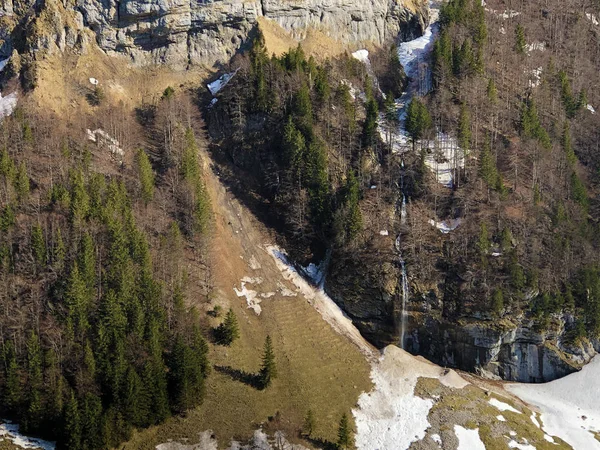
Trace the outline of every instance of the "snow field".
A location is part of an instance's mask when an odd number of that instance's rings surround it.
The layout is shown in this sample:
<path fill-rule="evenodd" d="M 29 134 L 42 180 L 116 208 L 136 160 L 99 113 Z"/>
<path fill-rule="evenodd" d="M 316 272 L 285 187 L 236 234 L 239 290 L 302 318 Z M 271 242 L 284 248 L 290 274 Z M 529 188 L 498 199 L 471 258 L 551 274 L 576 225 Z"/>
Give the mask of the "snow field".
<path fill-rule="evenodd" d="M 528 403 L 537 407 L 541 412 L 542 429 L 549 437 L 556 436 L 560 438 L 577 450 L 589 450 L 600 449 L 600 442 L 594 437 L 593 432 L 600 432 L 600 388 L 600 358 L 595 358 L 579 372 L 545 384 L 507 384 L 506 389 Z"/>
<path fill-rule="evenodd" d="M 481 440 L 479 436 L 479 432 L 478 428 L 471 430 L 455 424 L 454 428 L 455 434 L 459 440 L 459 444 L 457 450 L 486 450 L 484 443 Z"/>

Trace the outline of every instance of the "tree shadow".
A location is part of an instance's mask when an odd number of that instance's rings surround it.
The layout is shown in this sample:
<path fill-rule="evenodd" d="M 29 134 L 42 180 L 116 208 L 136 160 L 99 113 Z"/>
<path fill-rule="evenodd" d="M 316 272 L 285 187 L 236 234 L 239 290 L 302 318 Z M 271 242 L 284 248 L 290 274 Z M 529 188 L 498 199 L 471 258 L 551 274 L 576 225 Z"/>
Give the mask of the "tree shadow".
<path fill-rule="evenodd" d="M 319 448 L 323 450 L 339 450 L 339 447 L 334 443 L 327 440 L 321 438 L 311 437 L 303 437 L 306 441 L 310 443 L 314 448 Z"/>
<path fill-rule="evenodd" d="M 214 368 L 217 372 L 227 375 L 236 381 L 243 383 L 252 387 L 258 390 L 264 390 L 265 388 L 263 380 L 260 374 L 256 374 L 233 368 L 229 366 L 223 366 L 215 365 Z"/>

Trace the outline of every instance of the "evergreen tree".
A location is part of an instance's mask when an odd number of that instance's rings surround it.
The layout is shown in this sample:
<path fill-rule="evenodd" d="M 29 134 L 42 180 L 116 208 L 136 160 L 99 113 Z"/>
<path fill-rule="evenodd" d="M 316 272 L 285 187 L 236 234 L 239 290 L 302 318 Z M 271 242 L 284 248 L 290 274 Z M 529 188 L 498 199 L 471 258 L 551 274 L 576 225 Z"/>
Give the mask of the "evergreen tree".
<path fill-rule="evenodd" d="M 353 440 L 353 435 L 348 418 L 348 416 L 344 413 L 341 418 L 339 424 L 338 429 L 338 433 L 337 448 L 346 450 L 353 448 L 354 443 Z"/>
<path fill-rule="evenodd" d="M 486 91 L 488 99 L 492 104 L 496 104 L 498 100 L 498 95 L 496 86 L 493 78 L 490 78 L 488 82 L 487 88 Z"/>
<path fill-rule="evenodd" d="M 34 432 L 38 431 L 41 423 L 42 409 L 42 388 L 43 384 L 42 365 L 42 354 L 38 336 L 32 331 L 27 342 L 27 400 L 26 411 L 23 423 L 25 432 Z"/>
<path fill-rule="evenodd" d="M 573 171 L 571 175 L 571 191 L 573 199 L 576 202 L 582 207 L 586 214 L 588 209 L 589 204 L 589 200 L 587 190 L 585 186 L 575 171 Z"/>
<path fill-rule="evenodd" d="M 54 240 L 54 246 L 52 250 L 52 261 L 54 269 L 58 272 L 62 271 L 66 255 L 66 250 L 64 242 L 62 238 L 62 234 L 60 228 L 57 227 Z"/>
<path fill-rule="evenodd" d="M 63 439 L 58 443 L 62 444 L 58 447 L 68 450 L 78 450 L 82 449 L 82 427 L 78 402 L 73 391 L 71 391 L 69 399 L 65 406 L 63 425 Z"/>
<path fill-rule="evenodd" d="M 155 178 L 149 158 L 144 150 L 140 149 L 138 151 L 136 160 L 138 173 L 141 189 L 141 196 L 143 201 L 146 205 L 153 199 Z"/>
<path fill-rule="evenodd" d="M 359 205 L 359 188 L 358 181 L 353 171 L 351 169 L 347 176 L 345 190 L 345 201 L 347 212 L 346 224 L 347 232 L 347 236 L 349 241 L 353 240 L 362 229 L 363 223 L 361 211 Z"/>
<path fill-rule="evenodd" d="M 526 43 L 525 33 L 524 29 L 521 24 L 517 24 L 515 31 L 515 51 L 519 54 L 525 54 L 527 44 Z"/>
<path fill-rule="evenodd" d="M 33 256 L 35 261 L 40 267 L 44 267 L 46 263 L 47 254 L 46 247 L 46 242 L 43 233 L 41 225 L 39 224 L 34 225 L 31 231 L 31 244 Z"/>
<path fill-rule="evenodd" d="M 72 333 L 81 333 L 86 331 L 88 327 L 88 293 L 85 282 L 82 278 L 77 264 L 73 264 L 67 283 L 64 299 L 64 303 L 66 308 L 66 318 L 67 328 Z"/>
<path fill-rule="evenodd" d="M 379 112 L 379 108 L 377 102 L 372 95 L 367 99 L 366 110 L 366 115 L 363 127 L 363 144 L 367 147 L 372 146 L 375 142 L 376 137 L 377 133 L 377 128 L 378 124 L 377 121 Z"/>
<path fill-rule="evenodd" d="M 478 244 L 477 245 L 481 259 L 485 267 L 487 264 L 487 257 L 491 244 L 489 237 L 487 225 L 485 222 L 481 222 Z"/>
<path fill-rule="evenodd" d="M 216 328 L 215 333 L 218 343 L 228 346 L 232 344 L 236 340 L 239 338 L 239 328 L 238 324 L 237 319 L 232 309 L 230 308 L 227 313 L 223 322 Z"/>
<path fill-rule="evenodd" d="M 316 422 L 314 414 L 312 410 L 313 409 L 309 409 L 304 419 L 302 430 L 303 435 L 307 437 L 311 437 L 313 434 L 315 430 L 316 426 Z"/>
<path fill-rule="evenodd" d="M 11 340 L 5 342 L 3 354 L 4 370 L 4 388 L 2 391 L 2 396 L 3 404 L 9 414 L 15 414 L 19 408 L 21 401 L 21 385 L 20 381 L 19 368 L 13 343 Z"/>
<path fill-rule="evenodd" d="M 85 187 L 84 177 L 82 172 L 79 170 L 72 173 L 71 178 L 70 205 L 70 209 L 72 222 L 76 225 L 81 225 L 84 220 L 86 219 L 89 212 L 89 197 Z"/>
<path fill-rule="evenodd" d="M 486 136 L 479 160 L 480 165 L 479 170 L 480 175 L 488 186 L 490 188 L 495 188 L 497 181 L 498 177 L 498 173 L 494 159 L 490 147 L 489 140 Z"/>
<path fill-rule="evenodd" d="M 80 414 L 80 420 L 82 443 L 82 449 L 89 450 L 105 448 L 104 441 L 102 434 L 102 406 L 101 399 L 95 393 L 87 392 L 83 398 Z"/>
<path fill-rule="evenodd" d="M 22 202 L 27 199 L 29 195 L 30 187 L 29 178 L 25 164 L 22 162 L 19 166 L 15 177 L 14 186 L 18 201 Z"/>
<path fill-rule="evenodd" d="M 413 147 L 417 140 L 422 139 L 427 131 L 432 128 L 433 124 L 431 117 L 424 103 L 419 98 L 413 98 L 407 108 L 406 129 L 413 142 Z"/>
<path fill-rule="evenodd" d="M 271 383 L 273 379 L 277 378 L 277 370 L 275 361 L 275 357 L 272 345 L 272 341 L 269 335 L 267 335 L 264 346 L 261 369 L 260 370 L 260 385 L 262 389 L 267 388 Z"/>
<path fill-rule="evenodd" d="M 504 310 L 504 298 L 502 290 L 498 288 L 494 292 L 492 299 L 492 310 L 494 314 L 499 318 L 502 314 Z"/>

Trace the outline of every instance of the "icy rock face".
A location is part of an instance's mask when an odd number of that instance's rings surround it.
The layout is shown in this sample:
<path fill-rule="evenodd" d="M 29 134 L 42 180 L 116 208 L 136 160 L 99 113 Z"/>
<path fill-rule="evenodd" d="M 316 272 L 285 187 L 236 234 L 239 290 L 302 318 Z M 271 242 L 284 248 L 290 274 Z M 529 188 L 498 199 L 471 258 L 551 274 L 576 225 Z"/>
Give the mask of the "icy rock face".
<path fill-rule="evenodd" d="M 379 44 L 393 40 L 398 36 L 411 37 L 420 33 L 425 25 L 427 10 L 425 0 L 409 1 L 399 0 L 276 0 L 77 0 L 76 8 L 82 15 L 86 26 L 95 32 L 97 42 L 106 52 L 127 54 L 137 64 L 166 63 L 176 67 L 185 67 L 194 63 L 211 64 L 218 62 L 225 62 L 246 43 L 259 15 L 275 20 L 298 38 L 303 38 L 309 28 L 318 29 L 335 39 L 350 43 L 367 41 Z"/>
<path fill-rule="evenodd" d="M 560 334 L 551 334 L 538 332 L 524 325 L 515 325 L 503 328 L 484 321 L 467 324 L 452 323 L 444 320 L 436 319 L 429 315 L 412 315 L 409 320 L 409 337 L 406 341 L 407 350 L 424 356 L 439 364 L 464 370 L 496 376 L 505 380 L 524 382 L 545 382 L 560 378 L 578 370 L 581 364 L 587 363 L 596 353 L 592 345 L 582 349 L 558 348 L 553 343 L 560 341 Z"/>

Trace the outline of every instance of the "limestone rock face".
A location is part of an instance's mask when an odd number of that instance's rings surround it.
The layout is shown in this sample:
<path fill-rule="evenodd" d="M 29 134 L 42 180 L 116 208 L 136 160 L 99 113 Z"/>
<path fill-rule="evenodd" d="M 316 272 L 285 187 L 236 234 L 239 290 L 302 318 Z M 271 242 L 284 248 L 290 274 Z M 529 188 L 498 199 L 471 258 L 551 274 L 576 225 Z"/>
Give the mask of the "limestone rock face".
<path fill-rule="evenodd" d="M 82 14 L 85 26 L 94 31 L 98 45 L 109 53 L 119 53 L 127 55 L 137 64 L 162 63 L 183 68 L 191 64 L 209 64 L 225 62 L 248 41 L 249 36 L 260 15 L 274 20 L 299 39 L 305 37 L 308 29 L 317 29 L 334 38 L 348 43 L 371 42 L 379 45 L 398 36 L 411 37 L 423 31 L 427 18 L 426 0 L 418 0 L 417 7 L 403 5 L 403 0 L 190 0 L 77 0 L 76 9 Z"/>
<path fill-rule="evenodd" d="M 409 325 L 405 340 L 408 351 L 422 355 L 442 365 L 461 369 L 511 381 L 526 382 L 547 382 L 564 376 L 576 371 L 597 353 L 592 343 L 576 348 L 559 347 L 554 343 L 561 342 L 562 329 L 546 332 L 535 331 L 526 324 L 504 324 L 500 325 L 483 321 L 474 321 L 470 323 L 456 323 L 437 318 L 431 315 L 409 314 Z"/>

